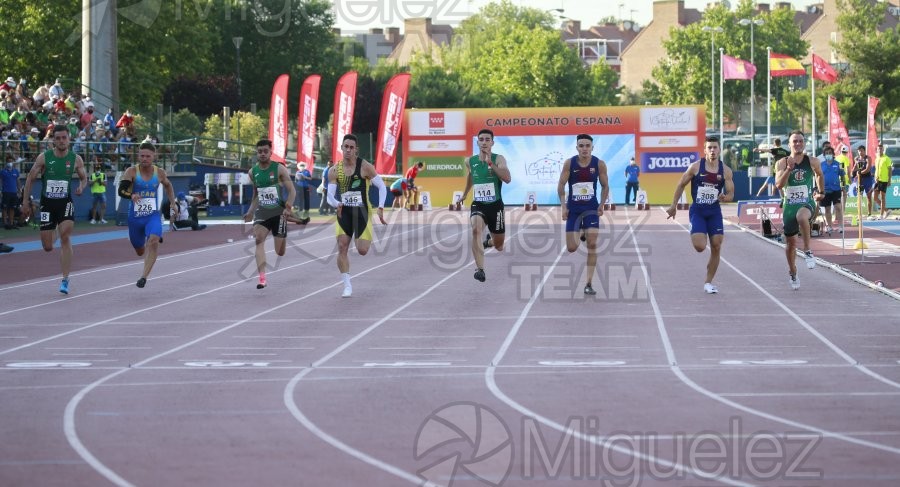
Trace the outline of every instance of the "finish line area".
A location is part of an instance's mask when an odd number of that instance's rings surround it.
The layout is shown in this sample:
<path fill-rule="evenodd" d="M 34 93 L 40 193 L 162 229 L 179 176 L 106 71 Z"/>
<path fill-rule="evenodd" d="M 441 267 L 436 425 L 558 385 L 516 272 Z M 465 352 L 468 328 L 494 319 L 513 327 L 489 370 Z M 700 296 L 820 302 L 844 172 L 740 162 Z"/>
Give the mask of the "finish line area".
<path fill-rule="evenodd" d="M 468 211 L 387 212 L 388 226 L 375 224 L 373 248 L 363 257 L 350 250 L 353 297 L 342 299 L 333 223 L 289 227 L 287 255 L 277 258 L 267 240 L 268 287 L 257 291 L 253 243 L 246 225 L 217 225 L 201 232 L 168 232 L 146 289 L 134 287 L 143 265 L 122 236 L 76 245 L 70 295 L 58 294 L 59 251 L 11 253 L 0 258 L 5 267 L 0 306 L 0 406 L 5 413 L 0 444 L 0 485 L 355 485 L 378 486 L 415 485 L 668 485 L 895 486 L 900 480 L 900 408 L 900 301 L 863 278 L 848 277 L 835 255 L 853 265 L 858 256 L 820 251 L 832 243 L 814 238 L 819 265 L 809 271 L 798 256 L 801 289 L 791 291 L 783 248 L 743 227 L 728 223 L 713 296 L 702 292 L 708 254 L 692 250 L 684 210 L 672 222 L 658 206 L 642 212 L 621 208 L 602 217 L 594 297 L 583 295 L 586 250 L 567 253 L 558 208 L 507 209 L 506 248 L 486 250 L 484 284 L 474 280 Z M 895 246 L 889 236 L 874 238 Z"/>

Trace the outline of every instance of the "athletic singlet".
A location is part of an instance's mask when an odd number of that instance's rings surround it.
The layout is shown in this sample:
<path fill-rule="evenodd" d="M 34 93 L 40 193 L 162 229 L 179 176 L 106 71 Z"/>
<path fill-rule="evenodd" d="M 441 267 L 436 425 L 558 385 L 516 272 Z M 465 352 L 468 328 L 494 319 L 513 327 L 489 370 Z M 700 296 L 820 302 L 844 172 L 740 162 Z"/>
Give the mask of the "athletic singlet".
<path fill-rule="evenodd" d="M 493 169 L 489 168 L 487 164 L 480 159 L 479 154 L 469 158 L 468 162 L 473 182 L 473 199 L 475 203 L 487 204 L 501 201 L 501 181 Z M 497 154 L 491 154 L 491 164 L 496 165 Z"/>
<path fill-rule="evenodd" d="M 270 162 L 268 168 L 263 169 L 257 164 L 251 168 L 251 177 L 257 192 L 258 207 L 262 209 L 269 209 L 280 208 L 282 204 L 279 192 L 278 169 L 277 163 Z"/>
<path fill-rule="evenodd" d="M 56 157 L 52 149 L 44 152 L 45 160 L 45 168 L 42 177 L 42 188 L 41 197 L 45 198 L 58 200 L 70 198 L 70 184 L 76 161 L 76 156 L 74 152 L 70 151 L 62 157 Z"/>
<path fill-rule="evenodd" d="M 811 168 L 809 157 L 804 155 L 802 161 L 791 170 L 786 184 L 784 188 L 783 205 L 785 208 L 789 206 L 796 207 L 809 206 L 813 206 L 813 196 L 812 191 L 814 174 Z"/>
<path fill-rule="evenodd" d="M 599 159 L 595 156 L 591 156 L 588 166 L 582 167 L 578 161 L 578 156 L 573 156 L 570 161 L 570 165 L 568 179 L 568 186 L 569 194 L 567 202 L 567 207 L 571 210 L 575 209 L 582 210 L 596 210 L 599 206 L 597 190 L 598 185 L 599 165 Z"/>
<path fill-rule="evenodd" d="M 151 178 L 145 181 L 142 176 L 140 169 L 136 167 L 135 178 L 132 193 L 140 196 L 140 200 L 137 204 L 132 201 L 129 211 L 129 217 L 134 218 L 141 218 L 150 216 L 159 212 L 159 202 L 158 195 L 159 185 L 158 168 L 153 165 L 153 174 Z"/>
<path fill-rule="evenodd" d="M 719 207 L 719 201 L 718 196 L 724 191 L 724 164 L 720 160 L 718 164 L 718 170 L 715 174 L 707 172 L 705 167 L 706 161 L 703 157 L 699 163 L 699 171 L 691 180 L 691 194 L 694 205 L 701 205 L 705 208 L 714 208 Z"/>
<path fill-rule="evenodd" d="M 364 209 L 366 212 L 369 208 L 368 191 L 368 181 L 361 176 L 362 159 L 357 157 L 355 168 L 353 173 L 349 176 L 345 175 L 343 162 L 335 165 L 337 169 L 337 183 L 341 202 L 344 207 L 351 207 Z"/>

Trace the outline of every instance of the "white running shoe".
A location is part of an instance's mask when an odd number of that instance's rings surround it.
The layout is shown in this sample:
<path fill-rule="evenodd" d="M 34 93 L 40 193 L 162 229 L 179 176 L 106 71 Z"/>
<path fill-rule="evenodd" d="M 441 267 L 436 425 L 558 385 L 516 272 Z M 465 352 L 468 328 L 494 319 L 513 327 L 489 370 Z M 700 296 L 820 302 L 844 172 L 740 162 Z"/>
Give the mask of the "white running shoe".
<path fill-rule="evenodd" d="M 92 224 L 92 225 L 97 223 L 96 220 L 92 219 L 90 220 L 90 224 Z"/>
<path fill-rule="evenodd" d="M 816 266 L 816 260 L 811 250 L 809 250 L 804 253 L 805 257 L 804 258 L 806 265 L 808 269 L 814 269 Z"/>
<path fill-rule="evenodd" d="M 790 276 L 790 284 L 792 289 L 795 290 L 799 290 L 800 288 L 799 278 L 796 274 Z"/>
<path fill-rule="evenodd" d="M 716 286 L 710 283 L 705 283 L 704 286 L 704 290 L 706 294 L 715 294 L 719 291 L 718 290 Z"/>
<path fill-rule="evenodd" d="M 350 285 L 345 285 L 342 295 L 342 298 L 347 298 L 352 296 L 352 286 Z"/>
<path fill-rule="evenodd" d="M 100 223 L 105 224 L 108 222 L 104 219 L 102 219 L 101 218 Z"/>

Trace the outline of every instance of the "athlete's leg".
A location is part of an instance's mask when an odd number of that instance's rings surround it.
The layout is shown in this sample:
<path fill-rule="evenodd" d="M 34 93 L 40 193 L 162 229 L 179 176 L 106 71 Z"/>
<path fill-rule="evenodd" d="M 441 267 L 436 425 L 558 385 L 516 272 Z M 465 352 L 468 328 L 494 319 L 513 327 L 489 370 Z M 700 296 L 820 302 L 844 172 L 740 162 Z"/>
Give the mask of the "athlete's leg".
<path fill-rule="evenodd" d="M 71 240 L 71 236 L 74 225 L 73 220 L 65 220 L 59 223 L 58 227 L 60 243 L 60 260 L 63 279 L 68 278 L 71 268 L 73 250 Z"/>
<path fill-rule="evenodd" d="M 484 218 L 478 214 L 470 216 L 470 222 L 472 230 L 472 239 L 471 243 L 472 251 L 476 266 L 477 269 L 484 269 L 484 250 L 482 240 L 482 230 L 485 226 Z"/>
<path fill-rule="evenodd" d="M 253 233 L 255 241 L 255 258 L 258 272 L 260 276 L 264 275 L 266 268 L 266 260 L 264 244 L 270 230 L 262 224 L 257 223 L 253 225 Z"/>
<path fill-rule="evenodd" d="M 351 240 L 351 236 L 345 234 L 337 235 L 337 241 L 339 253 L 337 259 L 337 267 L 342 274 L 349 273 L 350 266 L 349 261 L 348 253 Z"/>
<path fill-rule="evenodd" d="M 709 237 L 710 255 L 707 267 L 706 283 L 712 283 L 718 268 L 720 261 L 720 255 L 722 243 L 724 238 L 724 234 L 716 234 Z"/>
<path fill-rule="evenodd" d="M 599 233 L 599 228 L 594 227 L 590 227 L 585 230 L 587 251 L 586 271 L 587 277 L 587 285 L 590 286 L 595 272 L 597 261 L 597 244 Z"/>
<path fill-rule="evenodd" d="M 810 248 L 811 227 L 810 222 L 812 215 L 811 210 L 807 207 L 803 207 L 798 210 L 796 216 L 797 221 L 803 241 L 803 250 L 807 252 Z"/>

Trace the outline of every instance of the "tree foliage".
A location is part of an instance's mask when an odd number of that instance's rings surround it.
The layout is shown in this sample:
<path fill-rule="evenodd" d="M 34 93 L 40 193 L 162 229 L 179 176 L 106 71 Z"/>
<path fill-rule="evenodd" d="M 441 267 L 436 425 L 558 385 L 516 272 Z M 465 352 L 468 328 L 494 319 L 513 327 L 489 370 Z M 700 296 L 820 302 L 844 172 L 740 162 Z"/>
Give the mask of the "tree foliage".
<path fill-rule="evenodd" d="M 830 87 L 832 93 L 840 99 L 840 107 L 842 115 L 846 120 L 864 123 L 867 109 L 867 96 L 873 96 L 880 99 L 878 112 L 892 119 L 900 115 L 900 36 L 895 23 L 894 27 L 887 29 L 882 19 L 886 19 L 887 2 L 872 2 L 865 0 L 838 0 L 838 7 L 841 13 L 836 20 L 841 32 L 841 41 L 834 46 L 841 57 L 848 61 L 848 69 L 838 82 Z"/>

